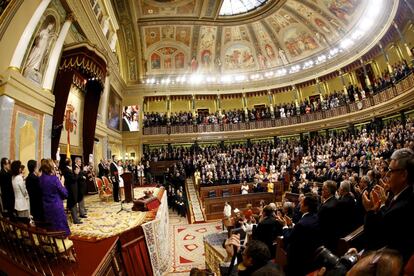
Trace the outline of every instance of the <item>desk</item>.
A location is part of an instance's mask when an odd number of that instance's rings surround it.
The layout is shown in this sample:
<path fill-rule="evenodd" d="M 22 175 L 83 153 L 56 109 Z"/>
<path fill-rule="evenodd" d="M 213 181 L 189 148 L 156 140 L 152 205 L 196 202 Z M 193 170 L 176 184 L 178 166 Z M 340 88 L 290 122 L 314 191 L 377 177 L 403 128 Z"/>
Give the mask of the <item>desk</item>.
<path fill-rule="evenodd" d="M 275 202 L 275 194 L 271 193 L 250 193 L 246 195 L 237 195 L 226 197 L 205 198 L 204 202 L 205 212 L 207 220 L 219 219 L 223 219 L 223 212 L 224 204 L 227 200 L 231 206 L 233 211 L 236 207 L 242 211 L 245 209 L 247 204 L 250 203 L 255 207 L 259 206 L 261 200 L 263 200 L 267 203 L 271 202 Z"/>
<path fill-rule="evenodd" d="M 131 172 L 125 172 L 120 176 L 123 178 L 124 182 L 125 201 L 127 203 L 128 203 L 132 202 L 133 198 L 133 176 Z"/>
<path fill-rule="evenodd" d="M 200 198 L 203 203 L 205 199 L 209 198 L 209 192 L 214 191 L 215 193 L 215 197 L 219 197 L 219 198 L 223 197 L 223 192 L 228 192 L 230 196 L 239 195 L 241 195 L 241 184 L 229 184 L 225 185 L 200 186 Z M 280 201 L 282 200 L 282 196 L 284 192 L 284 188 L 282 182 L 279 181 L 274 183 L 274 193 L 276 197 L 275 199 L 276 201 Z M 248 183 L 249 187 L 249 194 L 252 193 L 253 189 L 253 183 Z M 267 190 L 267 182 L 265 183 L 261 183 L 262 187 L 266 188 Z M 229 197 L 224 197 L 227 198 Z M 244 205 L 243 208 L 245 207 Z"/>

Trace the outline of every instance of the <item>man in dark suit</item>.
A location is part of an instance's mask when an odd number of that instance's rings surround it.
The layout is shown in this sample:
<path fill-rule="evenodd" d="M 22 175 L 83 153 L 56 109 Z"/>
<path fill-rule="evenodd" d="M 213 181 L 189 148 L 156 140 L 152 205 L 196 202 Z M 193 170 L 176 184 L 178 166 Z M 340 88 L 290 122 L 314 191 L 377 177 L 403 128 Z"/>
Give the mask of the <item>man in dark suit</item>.
<path fill-rule="evenodd" d="M 230 238 L 225 241 L 224 246 L 228 255 L 224 261 L 220 266 L 221 275 L 229 275 L 233 276 L 250 275 L 254 276 L 265 275 L 280 276 L 284 275 L 278 266 L 271 262 L 271 255 L 267 246 L 262 241 L 252 240 L 248 242 L 245 249 L 241 252 L 239 250 L 241 246 L 240 243 L 240 238 L 239 234 L 233 234 Z M 230 265 L 234 254 L 237 254 L 238 264 Z M 237 252 L 234 252 L 236 248 Z"/>
<path fill-rule="evenodd" d="M 307 193 L 301 200 L 300 208 L 303 215 L 296 225 L 293 226 L 292 222 L 289 218 L 285 216 L 284 219 L 278 218 L 279 222 L 284 223 L 283 234 L 287 255 L 287 261 L 286 274 L 289 275 L 300 276 L 310 272 L 315 269 L 313 262 L 314 254 L 316 250 L 321 244 L 321 235 L 317 213 L 318 199 L 313 193 Z"/>
<path fill-rule="evenodd" d="M 116 163 L 116 157 L 114 154 L 112 157 L 112 161 L 110 165 L 110 169 L 111 179 L 113 187 L 113 194 L 114 202 L 118 202 L 120 201 L 119 196 L 119 178 L 118 169 Z"/>
<path fill-rule="evenodd" d="M 319 209 L 318 214 L 321 230 L 324 241 L 324 245 L 332 252 L 336 252 L 337 248 L 337 244 L 339 239 L 339 228 L 338 226 L 339 214 L 337 206 L 338 202 L 335 195 L 337 188 L 337 183 L 331 180 L 328 180 L 323 183 L 322 190 L 322 203 Z"/>
<path fill-rule="evenodd" d="M 338 191 L 340 196 L 338 200 L 338 211 L 340 219 L 338 222 L 340 223 L 338 227 L 339 231 L 339 237 L 344 237 L 356 229 L 356 228 L 361 225 L 357 225 L 356 208 L 356 202 L 354 197 L 351 193 L 351 184 L 349 180 L 345 180 L 340 183 L 340 187 Z"/>
<path fill-rule="evenodd" d="M 42 196 L 42 191 L 40 187 L 39 177 L 37 175 L 37 161 L 33 160 L 29 160 L 27 165 L 29 172 L 29 174 L 26 179 L 26 187 L 29 195 L 30 201 L 30 212 L 35 222 L 40 222 L 40 223 L 44 221 L 44 216 Z"/>
<path fill-rule="evenodd" d="M 107 171 L 106 165 L 104 160 L 101 160 L 99 164 L 98 165 L 98 177 L 101 178 L 103 177 L 101 176 L 106 176 L 106 169 Z"/>
<path fill-rule="evenodd" d="M 268 205 L 263 209 L 263 214 L 264 216 L 263 220 L 259 222 L 258 226 L 256 228 L 253 232 L 253 239 L 262 241 L 264 243 L 268 246 L 270 252 L 272 257 L 274 257 L 276 250 L 275 246 L 273 245 L 277 237 L 282 234 L 282 226 L 280 222 L 276 220 L 273 208 Z"/>
<path fill-rule="evenodd" d="M 11 161 L 7 158 L 2 158 L 1 160 L 0 183 L 0 192 L 1 196 L 2 210 L 1 210 L 5 216 L 13 217 L 14 209 L 15 201 L 14 192 L 12 184 L 12 176 L 10 170 Z"/>
<path fill-rule="evenodd" d="M 414 173 L 414 152 L 410 149 L 404 148 L 395 151 L 392 155 L 387 176 L 387 183 L 391 192 L 394 196 L 388 206 L 380 206 L 385 204 L 386 200 L 385 192 L 383 188 L 377 185 L 371 192 L 365 191 L 363 195 L 363 203 L 367 212 L 365 220 L 364 229 L 367 239 L 367 247 L 370 249 L 377 249 L 385 246 L 391 249 L 397 250 L 402 254 L 404 261 L 407 261 L 414 252 L 414 225 L 412 222 L 412 217 L 414 213 L 414 197 L 413 193 Z"/>
<path fill-rule="evenodd" d="M 65 159 L 65 166 L 63 169 L 63 173 L 65 181 L 64 184 L 68 192 L 67 203 L 67 207 L 70 211 L 72 216 L 73 223 L 76 224 L 80 224 L 82 223 L 78 216 L 77 203 L 79 202 L 77 201 L 78 195 L 78 185 L 77 181 L 78 179 L 78 175 L 80 171 L 78 167 L 73 170 L 72 166 L 72 162 L 70 158 Z"/>
<path fill-rule="evenodd" d="M 78 169 L 79 170 L 78 179 L 77 177 L 78 192 L 78 196 L 77 200 L 79 209 L 79 213 L 81 218 L 87 218 L 85 205 L 84 198 L 86 191 L 87 186 L 86 185 L 86 172 L 83 170 L 82 165 L 82 161 L 80 157 L 76 157 L 75 160 L 75 165 L 74 169 Z"/>

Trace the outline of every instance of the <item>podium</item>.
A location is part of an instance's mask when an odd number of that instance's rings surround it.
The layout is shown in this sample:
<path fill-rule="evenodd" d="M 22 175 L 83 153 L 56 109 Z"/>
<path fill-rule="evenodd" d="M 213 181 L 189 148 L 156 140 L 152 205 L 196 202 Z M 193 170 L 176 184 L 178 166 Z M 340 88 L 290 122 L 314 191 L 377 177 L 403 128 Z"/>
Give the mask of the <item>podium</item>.
<path fill-rule="evenodd" d="M 130 172 L 125 172 L 120 176 L 122 177 L 124 181 L 124 185 L 125 201 L 127 203 L 129 203 L 133 201 L 133 174 Z"/>

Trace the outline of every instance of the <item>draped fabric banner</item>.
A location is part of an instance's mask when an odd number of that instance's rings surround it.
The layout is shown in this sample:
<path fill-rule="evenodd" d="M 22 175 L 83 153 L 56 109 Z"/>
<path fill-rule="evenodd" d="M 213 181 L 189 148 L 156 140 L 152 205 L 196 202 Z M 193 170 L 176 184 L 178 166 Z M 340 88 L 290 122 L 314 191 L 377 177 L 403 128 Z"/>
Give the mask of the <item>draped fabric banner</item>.
<path fill-rule="evenodd" d="M 142 225 L 144 232 L 149 255 L 150 255 L 151 263 L 154 275 L 156 276 L 160 276 L 169 269 L 170 260 L 171 256 L 170 252 L 169 229 L 169 219 L 167 198 L 167 194 L 168 193 L 164 192 L 161 201 L 161 205 L 160 205 L 155 219 L 149 222 Z"/>

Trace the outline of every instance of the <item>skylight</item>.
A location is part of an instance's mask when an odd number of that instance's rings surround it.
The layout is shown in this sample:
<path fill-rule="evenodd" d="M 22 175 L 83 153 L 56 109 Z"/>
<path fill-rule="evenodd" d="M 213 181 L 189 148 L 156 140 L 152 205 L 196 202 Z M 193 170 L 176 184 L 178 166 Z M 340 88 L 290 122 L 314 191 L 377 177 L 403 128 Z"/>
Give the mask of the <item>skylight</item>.
<path fill-rule="evenodd" d="M 224 0 L 221 7 L 219 15 L 222 16 L 227 16 L 236 15 L 248 12 L 257 8 L 258 7 L 263 5 L 268 0 Z"/>

